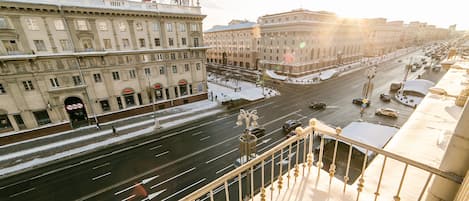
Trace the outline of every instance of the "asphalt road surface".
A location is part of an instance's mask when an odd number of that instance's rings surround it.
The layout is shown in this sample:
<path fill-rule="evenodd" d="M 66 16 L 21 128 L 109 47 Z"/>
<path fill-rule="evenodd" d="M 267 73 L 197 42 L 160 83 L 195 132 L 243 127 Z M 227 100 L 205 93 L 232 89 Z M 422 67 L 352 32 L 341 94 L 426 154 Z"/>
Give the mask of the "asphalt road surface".
<path fill-rule="evenodd" d="M 76 157 L 10 177 L 2 179 L 0 183 L 0 200 L 30 201 L 35 200 L 51 201 L 82 200 L 148 200 L 148 196 L 155 200 L 177 200 L 235 168 L 233 163 L 239 156 L 239 136 L 243 130 L 244 126 L 236 126 L 238 111 L 230 111 L 223 114 L 202 119 L 198 122 L 165 132 L 156 133 L 152 136 L 119 145 L 90 154 Z M 402 105 L 393 100 L 389 104 L 379 100 L 379 93 L 388 93 L 390 83 L 402 80 L 405 72 L 404 63 L 398 63 L 397 59 L 378 65 L 376 76 L 373 80 L 375 86 L 371 99 L 371 105 L 361 118 L 359 106 L 352 104 L 352 99 L 360 97 L 363 84 L 367 81 L 364 69 L 315 85 L 307 86 L 283 84 L 274 86 L 280 91 L 282 95 L 245 107 L 245 109 L 257 109 L 260 118 L 258 122 L 266 128 L 266 134 L 258 140 L 257 150 L 259 155 L 284 140 L 286 135 L 280 128 L 286 120 L 292 119 L 301 120 L 304 126 L 310 118 L 316 118 L 330 125 L 344 127 L 350 122 L 361 120 L 400 127 L 413 112 L 413 108 Z M 395 119 L 374 115 L 374 111 L 381 107 L 388 107 L 396 109 L 400 112 L 399 118 Z M 308 106 L 311 101 L 320 101 L 327 104 L 326 110 L 312 110 Z M 423 76 L 437 82 L 444 73 L 426 72 Z M 234 179 L 229 187 L 236 191 L 237 185 Z M 401 58 L 405 62 L 410 55 L 406 55 Z M 259 182 L 259 175 L 257 170 L 255 178 Z M 424 54 L 419 51 L 411 54 Z M 415 72 L 410 75 L 416 77 Z M 277 163 L 281 159 L 275 158 Z M 279 168 L 274 170 L 278 174 Z"/>

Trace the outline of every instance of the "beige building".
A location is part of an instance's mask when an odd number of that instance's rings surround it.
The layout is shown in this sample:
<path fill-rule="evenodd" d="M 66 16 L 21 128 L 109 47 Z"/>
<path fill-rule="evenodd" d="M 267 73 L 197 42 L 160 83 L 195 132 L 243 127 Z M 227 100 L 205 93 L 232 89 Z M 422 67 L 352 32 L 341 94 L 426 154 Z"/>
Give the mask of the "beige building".
<path fill-rule="evenodd" d="M 384 18 L 376 18 L 374 19 L 364 19 L 362 22 L 363 31 L 366 36 L 365 45 L 366 43 L 364 55 L 370 57 L 374 56 L 378 56 L 389 53 L 397 49 L 402 48 L 401 40 L 401 36 L 403 28 L 403 21 L 397 21 L 389 22 Z"/>
<path fill-rule="evenodd" d="M 202 46 L 202 21 L 205 16 L 201 14 L 199 3 L 188 0 L 170 4 L 160 4 L 148 1 L 138 2 L 123 0 L 90 1 L 86 0 L 63 1 L 55 0 L 39 0 L 34 3 L 26 0 L 5 0 L 0 3 L 0 132 L 33 128 L 47 124 L 75 126 L 93 120 L 96 115 L 100 122 L 113 119 L 110 114 L 122 117 L 133 115 L 132 109 L 152 108 L 148 106 L 156 100 L 160 108 L 206 99 L 206 85 L 205 54 L 206 48 Z"/>
<path fill-rule="evenodd" d="M 260 48 L 259 52 L 262 65 L 267 69 L 272 69 L 281 74 L 285 74 L 291 76 L 299 76 L 315 72 L 333 67 L 339 64 L 344 64 L 359 60 L 362 56 L 364 43 L 359 21 L 343 19 L 330 12 L 299 9 L 288 12 L 262 16 L 257 20 L 260 26 L 261 32 Z"/>
<path fill-rule="evenodd" d="M 204 32 L 204 39 L 206 46 L 211 47 L 207 51 L 207 62 L 217 64 L 230 65 L 242 67 L 249 69 L 258 69 L 258 43 L 260 35 L 259 28 L 256 23 L 247 21 L 237 20 L 232 20 L 228 25 L 224 26 L 218 25 Z"/>

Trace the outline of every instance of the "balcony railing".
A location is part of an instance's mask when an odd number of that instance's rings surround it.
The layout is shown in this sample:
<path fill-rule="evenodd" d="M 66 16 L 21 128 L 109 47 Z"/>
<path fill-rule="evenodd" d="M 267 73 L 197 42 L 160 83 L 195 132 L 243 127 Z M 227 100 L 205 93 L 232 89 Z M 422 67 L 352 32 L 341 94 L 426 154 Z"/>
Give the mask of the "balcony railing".
<path fill-rule="evenodd" d="M 298 136 L 289 138 L 252 160 L 181 199 L 182 200 L 203 200 L 208 199 L 212 200 L 274 200 L 279 198 L 281 192 L 296 186 L 303 186 L 303 188 L 317 188 L 318 182 L 322 182 L 322 186 L 327 185 L 330 192 L 332 184 L 338 184 L 332 180 L 336 178 L 337 165 L 338 141 L 349 144 L 345 172 L 341 187 L 334 187 L 341 190 L 344 198 L 339 200 L 373 200 L 377 200 L 379 196 L 391 196 L 380 198 L 386 200 L 401 200 L 404 178 L 414 175 L 407 172 L 418 171 L 425 174 L 426 180 L 417 185 L 420 189 L 411 188 L 411 194 L 415 200 L 420 200 L 426 191 L 430 181 L 434 177 L 440 177 L 454 183 L 461 184 L 464 178 L 438 169 L 405 157 L 400 156 L 376 147 L 365 144 L 340 135 L 341 128 L 334 129 L 314 119 L 310 119 L 308 127 L 304 128 L 298 127 L 295 131 Z M 371 187 L 374 191 L 365 196 L 359 197 L 364 193 L 365 183 L 364 177 L 369 158 L 375 154 L 384 157 L 380 174 L 369 177 L 379 178 L 375 187 Z M 345 195 L 351 175 L 352 147 L 364 149 L 366 153 L 358 164 L 361 166 L 358 175 L 357 188 L 353 196 L 349 194 Z M 325 180 L 324 163 L 325 138 L 333 138 L 334 147 L 328 170 L 329 178 Z M 382 177 L 385 170 L 386 160 L 390 164 L 399 163 L 404 166 L 402 173 L 396 173 L 397 167 L 391 167 L 395 175 L 399 175 L 397 182 L 385 181 L 390 177 Z M 311 179 L 310 172 L 317 170 L 315 181 L 316 185 L 307 185 L 302 180 Z M 386 189 L 392 184 L 397 184 L 392 192 L 381 193 L 384 182 Z M 319 140 L 319 149 L 317 155 L 313 149 L 314 140 Z M 335 194 L 327 194 L 322 190 L 314 195 L 321 194 L 326 196 L 339 196 Z M 313 200 L 311 194 L 302 199 Z M 270 188 L 270 197 L 267 199 L 267 192 Z M 255 197 L 254 193 L 261 193 Z M 409 200 L 406 196 L 403 200 Z M 368 183 L 367 189 L 371 188 Z"/>

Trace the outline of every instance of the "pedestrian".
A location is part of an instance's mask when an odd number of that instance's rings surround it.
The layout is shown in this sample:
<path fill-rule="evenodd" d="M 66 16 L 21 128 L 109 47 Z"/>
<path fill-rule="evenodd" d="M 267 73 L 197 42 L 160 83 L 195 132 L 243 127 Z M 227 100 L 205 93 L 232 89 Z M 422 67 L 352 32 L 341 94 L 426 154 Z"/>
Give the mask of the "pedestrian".
<path fill-rule="evenodd" d="M 101 127 L 99 123 L 100 122 L 96 123 L 96 126 L 98 130 L 101 130 Z"/>
<path fill-rule="evenodd" d="M 217 95 L 215 95 L 215 100 L 217 100 Z"/>
<path fill-rule="evenodd" d="M 114 125 L 111 126 L 113 134 L 116 134 L 117 133 L 116 129 Z"/>

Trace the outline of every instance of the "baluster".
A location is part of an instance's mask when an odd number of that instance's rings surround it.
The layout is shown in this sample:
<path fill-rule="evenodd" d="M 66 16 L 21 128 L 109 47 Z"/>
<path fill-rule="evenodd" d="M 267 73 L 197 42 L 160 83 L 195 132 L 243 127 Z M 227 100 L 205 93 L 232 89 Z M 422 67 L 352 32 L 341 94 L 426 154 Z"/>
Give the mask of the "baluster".
<path fill-rule="evenodd" d="M 282 168 L 283 170 L 282 166 L 283 156 L 283 148 L 280 149 L 280 154 L 279 169 L 278 184 L 278 185 L 279 194 L 282 188 L 283 180 Z"/>
<path fill-rule="evenodd" d="M 429 177 L 428 177 L 426 182 L 422 190 L 418 199 L 418 201 L 420 201 L 422 199 L 423 195 L 424 194 L 427 187 L 433 175 L 433 173 L 430 173 Z"/>
<path fill-rule="evenodd" d="M 224 183 L 225 193 L 225 200 L 228 201 L 229 201 L 229 192 L 228 183 L 226 179 Z"/>
<path fill-rule="evenodd" d="M 261 165 L 261 201 L 266 201 L 265 189 L 264 184 L 265 186 L 264 179 L 264 167 L 265 163 L 263 159 Z"/>
<path fill-rule="evenodd" d="M 214 201 L 213 194 L 213 190 L 210 190 L 210 201 Z"/>
<path fill-rule="evenodd" d="M 384 171 L 385 166 L 387 158 L 387 156 L 384 156 L 384 159 L 381 171 L 380 176 L 377 187 L 375 194 L 375 201 L 377 201 L 379 194 L 380 196 L 379 189 L 380 191 L 380 186 L 382 179 L 382 178 Z"/>
<path fill-rule="evenodd" d="M 242 179 L 241 174 L 242 173 L 238 174 L 238 180 L 239 188 L 238 192 L 239 196 L 239 201 L 242 201 Z"/>
<path fill-rule="evenodd" d="M 295 182 L 296 184 L 296 180 L 299 175 L 299 164 L 298 166 L 299 160 L 299 141 L 297 138 L 296 145 L 296 153 L 295 155 L 296 161 L 294 173 L 295 178 Z"/>
<path fill-rule="evenodd" d="M 303 162 L 302 167 L 303 165 L 303 176 L 305 175 L 306 163 L 306 150 L 307 142 L 306 138 L 307 137 L 303 138 Z M 298 152 L 297 154 L 299 154 Z"/>
<path fill-rule="evenodd" d="M 349 147 L 348 157 L 346 171 L 346 173 L 344 177 L 344 185 L 343 192 L 345 193 L 348 180 L 351 179 L 348 176 L 349 172 L 351 159 L 352 151 L 353 147 L 351 143 Z"/>
<path fill-rule="evenodd" d="M 290 178 L 291 162 L 291 156 L 292 144 L 289 145 L 288 160 L 288 164 L 287 179 L 287 188 L 291 187 L 290 186 Z"/>
<path fill-rule="evenodd" d="M 314 135 L 314 131 L 309 134 L 309 143 L 308 160 L 308 172 L 310 172 L 312 164 L 313 164 L 314 158 L 313 149 Z"/>
<path fill-rule="evenodd" d="M 363 190 L 365 179 L 364 181 L 364 176 L 367 160 L 369 150 L 366 150 L 366 151 L 363 162 L 362 170 L 360 175 L 359 184 L 356 186 L 358 186 L 357 191 L 358 191 L 357 198 L 356 200 L 358 201 L 360 196 L 360 194 Z"/>
<path fill-rule="evenodd" d="M 274 184 L 274 154 L 276 153 L 272 154 L 271 161 L 271 189 L 270 187 L 271 193 L 271 200 L 273 200 Z"/>
<path fill-rule="evenodd" d="M 335 162 L 336 158 L 338 144 L 338 140 L 336 138 L 335 143 L 333 155 L 333 159 L 329 169 L 329 177 L 330 175 L 329 184 L 329 189 L 332 182 L 332 180 L 335 174 L 336 168 Z"/>
<path fill-rule="evenodd" d="M 323 153 L 324 145 L 324 137 L 321 137 L 320 148 L 319 156 L 318 161 L 316 164 L 317 168 L 318 168 L 318 172 L 317 181 L 319 181 L 320 177 L 320 172 L 323 165 L 322 162 Z"/>
<path fill-rule="evenodd" d="M 408 166 L 407 162 L 406 164 L 403 172 L 403 174 L 401 178 L 400 184 L 396 195 L 393 197 L 395 201 L 400 201 L 400 193 L 403 183 L 406 173 Z"/>
<path fill-rule="evenodd" d="M 255 165 L 251 166 L 250 171 L 250 178 L 251 188 L 251 192 L 250 196 L 252 201 L 254 201 L 254 181 L 253 177 L 254 169 L 253 171 L 254 166 Z"/>

